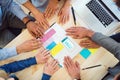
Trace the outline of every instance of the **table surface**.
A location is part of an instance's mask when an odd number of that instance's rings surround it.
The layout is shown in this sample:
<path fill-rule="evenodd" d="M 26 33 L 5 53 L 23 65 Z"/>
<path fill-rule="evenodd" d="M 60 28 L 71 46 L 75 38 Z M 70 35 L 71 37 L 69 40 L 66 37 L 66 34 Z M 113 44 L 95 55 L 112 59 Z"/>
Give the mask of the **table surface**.
<path fill-rule="evenodd" d="M 86 67 L 95 65 L 99 64 L 103 65 L 102 66 L 90 69 L 84 70 L 80 70 L 81 74 L 81 79 L 84 80 L 101 80 L 107 73 L 107 67 L 111 67 L 115 66 L 118 62 L 118 60 L 109 52 L 103 48 L 102 47 L 98 49 L 96 53 L 93 54 L 95 55 L 92 55 L 86 59 L 85 59 L 79 54 L 72 60 L 77 61 L 80 63 L 81 69 Z M 19 78 L 21 80 L 40 80 L 42 76 L 44 64 L 38 64 L 40 65 L 35 65 L 31 67 L 21 71 L 17 72 L 16 74 Z M 26 28 L 26 30 L 25 30 L 17 37 L 6 46 L 6 48 L 13 47 L 11 46 L 16 46 L 20 44 L 25 41 L 33 38 L 29 33 Z M 24 53 L 14 57 L 10 58 L 6 60 L 0 61 L 0 65 L 8 63 L 19 60 L 25 59 L 36 55 L 37 52 L 32 52 L 34 51 L 30 52 Z M 62 68 L 58 70 L 51 78 L 51 80 L 70 80 L 70 77 L 64 68 Z M 71 11 L 70 14 L 70 18 L 69 22 L 64 25 L 60 25 L 65 29 L 66 29 L 72 26 L 74 26 L 73 17 Z M 51 24 L 58 21 L 58 19 L 56 15 L 54 17 L 49 20 L 48 20 L 50 24 Z M 76 14 L 77 21 L 77 25 L 84 26 L 86 25 L 81 21 L 83 20 L 78 19 L 77 15 Z M 74 41 L 78 42 L 81 40 L 76 40 Z"/>

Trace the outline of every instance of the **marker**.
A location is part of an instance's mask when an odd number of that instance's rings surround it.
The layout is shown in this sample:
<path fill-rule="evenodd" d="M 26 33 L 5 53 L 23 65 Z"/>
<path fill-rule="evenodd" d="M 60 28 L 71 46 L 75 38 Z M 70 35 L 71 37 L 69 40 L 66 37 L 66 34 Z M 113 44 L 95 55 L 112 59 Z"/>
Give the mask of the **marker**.
<path fill-rule="evenodd" d="M 85 68 L 81 69 L 84 70 L 89 69 L 97 67 L 102 66 L 100 63 L 99 65 L 97 65 Z"/>
<path fill-rule="evenodd" d="M 73 17 L 74 23 L 75 27 L 76 25 L 76 19 L 74 9 L 75 8 L 71 7 Z"/>

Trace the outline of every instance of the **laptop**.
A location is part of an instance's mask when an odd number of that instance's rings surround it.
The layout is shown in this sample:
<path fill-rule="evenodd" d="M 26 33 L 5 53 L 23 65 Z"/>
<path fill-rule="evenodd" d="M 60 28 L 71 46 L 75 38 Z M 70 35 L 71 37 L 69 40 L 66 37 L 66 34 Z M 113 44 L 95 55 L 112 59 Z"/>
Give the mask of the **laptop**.
<path fill-rule="evenodd" d="M 107 34 L 112 30 L 116 28 L 117 28 L 118 24 L 120 20 L 120 8 L 118 8 L 113 0 L 79 0 L 77 1 L 72 5 L 75 10 L 76 13 L 79 17 L 87 26 L 89 28 L 97 32 L 100 32 L 104 34 Z"/>

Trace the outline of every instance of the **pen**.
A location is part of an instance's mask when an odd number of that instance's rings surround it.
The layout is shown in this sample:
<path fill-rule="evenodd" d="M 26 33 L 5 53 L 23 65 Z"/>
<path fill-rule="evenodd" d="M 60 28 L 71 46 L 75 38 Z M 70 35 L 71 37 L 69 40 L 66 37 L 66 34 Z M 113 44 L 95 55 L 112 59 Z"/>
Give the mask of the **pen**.
<path fill-rule="evenodd" d="M 91 66 L 92 67 L 82 68 L 82 70 L 84 70 L 89 69 L 97 67 L 102 66 L 100 63 L 99 65 Z"/>
<path fill-rule="evenodd" d="M 73 17 L 74 23 L 75 27 L 76 25 L 76 19 L 74 9 L 75 8 L 71 7 Z"/>
<path fill-rule="evenodd" d="M 51 27 L 57 22 L 55 22 L 51 25 L 49 26 Z"/>

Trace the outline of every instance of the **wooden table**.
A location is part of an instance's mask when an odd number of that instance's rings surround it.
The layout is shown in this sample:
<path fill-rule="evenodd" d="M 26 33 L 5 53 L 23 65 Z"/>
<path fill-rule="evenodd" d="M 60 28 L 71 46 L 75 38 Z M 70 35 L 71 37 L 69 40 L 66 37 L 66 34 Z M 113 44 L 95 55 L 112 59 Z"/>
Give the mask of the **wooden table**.
<path fill-rule="evenodd" d="M 107 67 L 111 67 L 115 66 L 118 62 L 118 60 L 110 53 L 106 50 L 102 48 L 99 48 L 97 52 L 93 55 L 91 55 L 88 59 L 84 59 L 79 53 L 73 60 L 74 60 L 79 62 L 81 66 L 81 69 L 85 67 L 86 67 L 98 64 L 102 64 L 102 66 L 90 69 L 84 70 L 79 71 L 81 72 L 81 79 L 84 80 L 100 80 L 106 75 L 107 71 Z M 20 80 L 40 80 L 42 76 L 44 64 L 39 64 L 41 65 L 35 65 L 31 67 L 24 70 L 20 71 L 16 73 Z M 27 30 L 24 30 L 21 34 L 12 41 L 6 46 L 6 48 L 19 45 L 20 44 L 25 41 L 30 39 L 33 38 L 29 33 Z M 33 56 L 38 52 L 32 52 L 34 51 L 30 52 L 29 52 L 16 56 L 3 61 L 0 61 L 0 65 L 7 63 L 8 63 L 19 60 L 25 59 L 29 57 Z M 51 78 L 51 80 L 71 80 L 69 75 L 68 74 L 65 70 L 66 69 L 62 68 L 58 70 Z M 66 29 L 74 25 L 73 20 L 72 14 L 70 12 L 71 17 L 69 22 L 64 25 L 61 26 L 65 29 Z M 76 14 L 77 20 L 77 25 L 80 25 L 85 26 L 85 24 L 81 21 L 83 20 L 78 19 L 77 15 Z M 52 23 L 57 21 L 57 16 L 53 16 L 55 17 L 50 20 L 49 21 L 51 25 Z M 79 42 L 79 40 L 74 40 L 77 42 Z"/>

